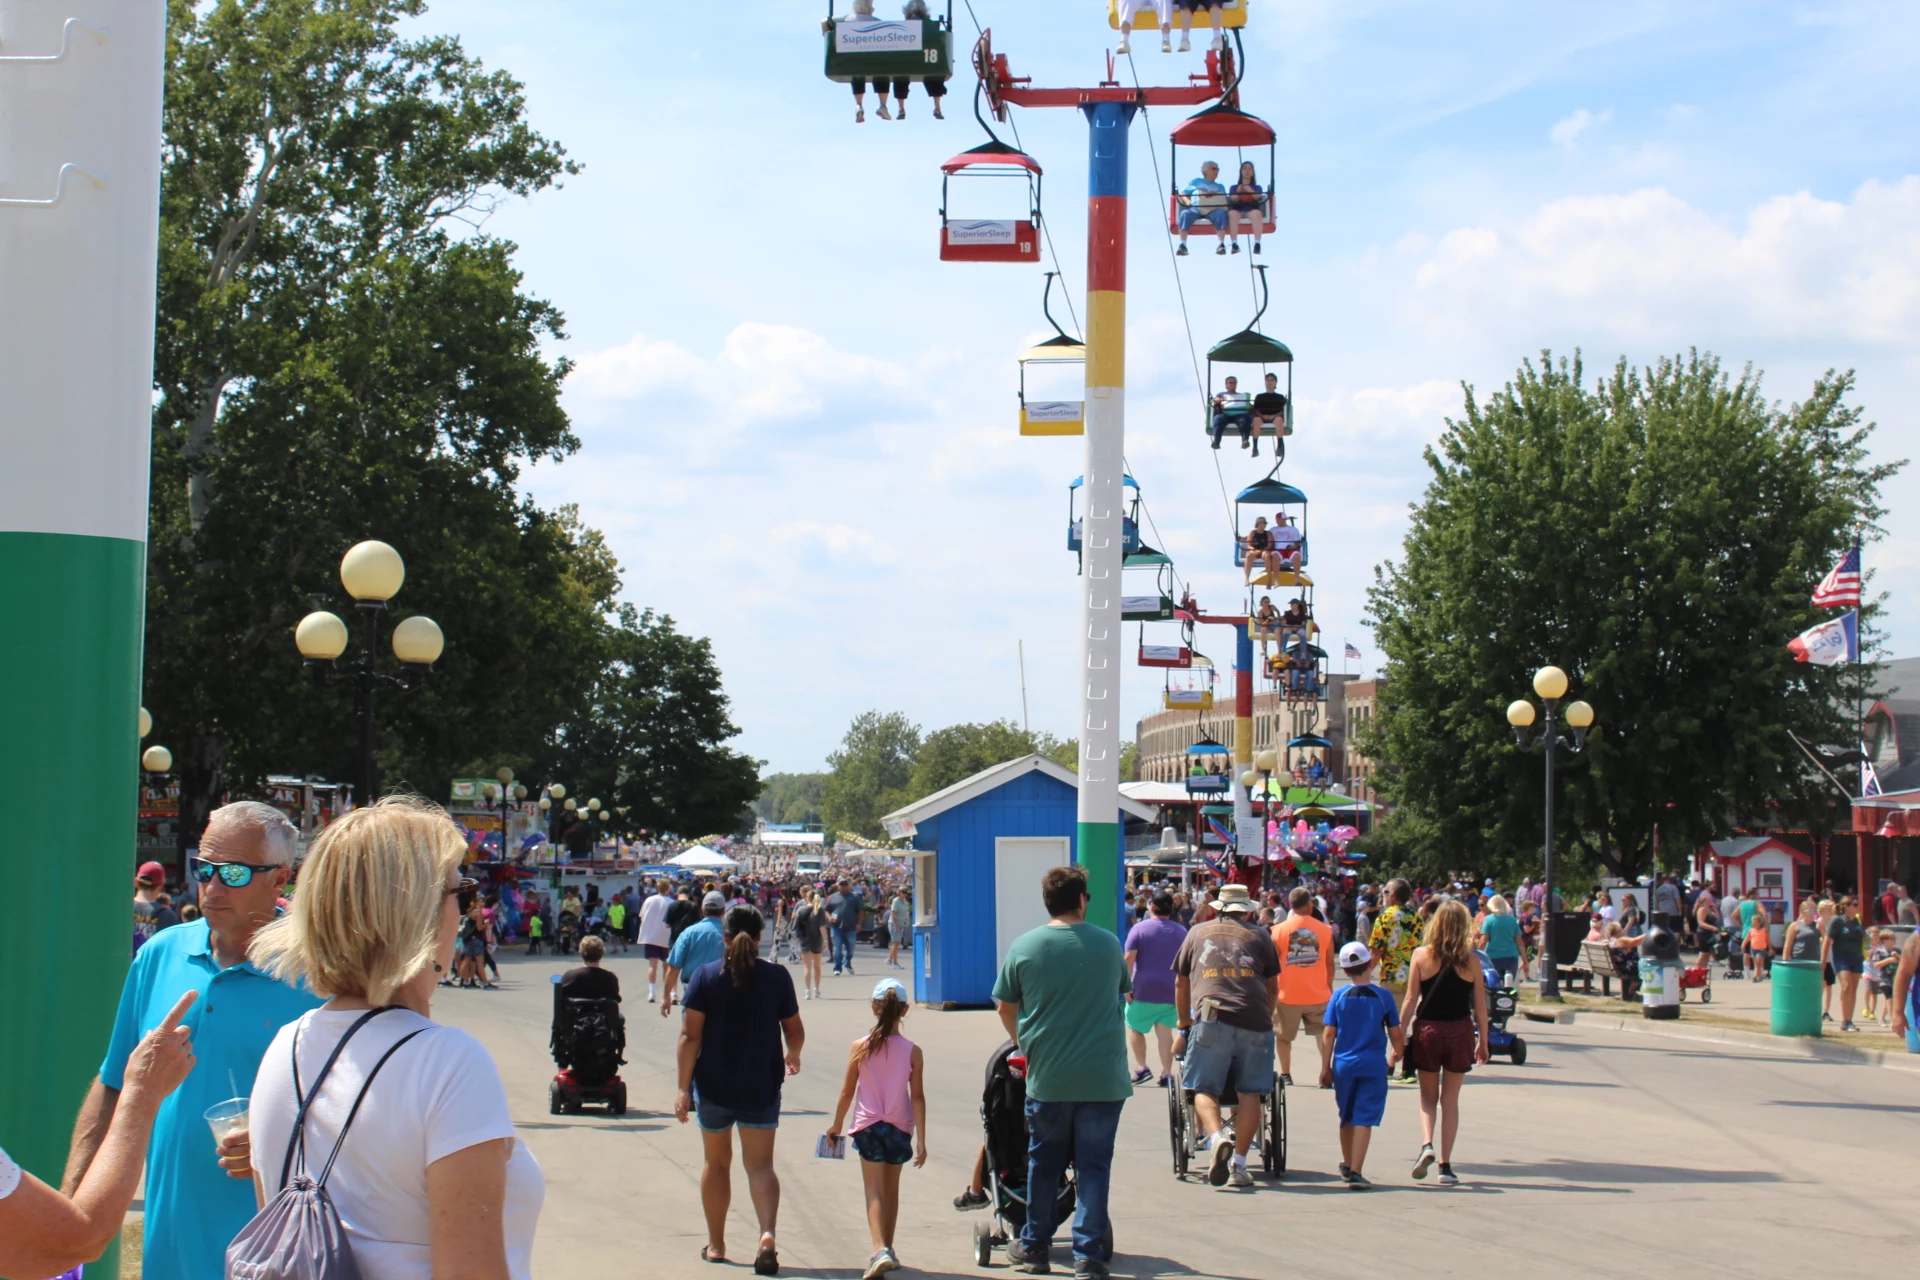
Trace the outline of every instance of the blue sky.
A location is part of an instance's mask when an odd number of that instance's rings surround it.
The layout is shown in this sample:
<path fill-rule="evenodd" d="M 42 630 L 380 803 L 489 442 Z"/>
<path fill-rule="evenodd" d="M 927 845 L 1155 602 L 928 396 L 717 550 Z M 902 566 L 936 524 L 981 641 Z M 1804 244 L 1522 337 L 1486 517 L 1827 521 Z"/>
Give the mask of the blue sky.
<path fill-rule="evenodd" d="M 587 166 L 561 190 L 503 209 L 488 229 L 517 241 L 530 288 L 565 310 L 577 372 L 566 393 L 583 451 L 527 478 L 542 503 L 577 502 L 622 558 L 629 597 L 714 640 L 747 749 L 780 770 L 817 768 L 857 712 L 901 709 L 926 727 L 1021 713 L 1017 646 L 1023 639 L 1033 727 L 1073 735 L 1078 593 L 1064 534 L 1067 482 L 1081 470 L 1080 441 L 1017 436 L 1013 353 L 1043 332 L 1040 268 L 938 262 L 939 162 L 984 138 L 971 116 L 971 72 L 955 76 L 946 122 L 932 121 L 917 88 L 906 122 L 853 124 L 850 94 L 820 76 L 822 0 L 673 10 L 589 0 L 534 7 L 502 0 L 439 0 L 422 21 L 526 81 L 532 120 Z M 1379 659 L 1360 620 L 1373 566 L 1393 557 L 1424 476 L 1419 451 L 1460 403 L 1460 382 L 1496 389 L 1524 356 L 1583 348 L 1590 369 L 1698 346 L 1765 370 L 1770 395 L 1790 402 L 1827 366 L 1854 367 L 1884 458 L 1913 456 L 1920 383 L 1920 4 L 1560 1 L 1556 3 L 1253 2 L 1244 101 L 1279 130 L 1280 231 L 1266 246 L 1274 297 L 1264 327 L 1294 348 L 1299 412 L 1286 475 L 1310 494 L 1318 612 L 1334 654 L 1345 639 Z M 1224 608 L 1236 590 L 1221 496 L 1265 473 L 1231 447 L 1214 459 L 1198 430 L 1193 367 L 1155 180 L 1177 112 L 1155 110 L 1133 126 L 1127 451 L 1160 538 L 1207 605 Z M 1015 72 L 1046 86 L 1097 81 L 1113 38 L 1097 0 L 972 0 Z M 1046 209 L 1067 284 L 1084 291 L 1085 128 L 1076 112 L 1015 110 L 1021 142 L 1046 167 Z M 1890 538 L 1871 550 L 1895 654 L 1920 653 L 1918 472 L 1888 488 Z M 1195 342 L 1203 349 L 1250 318 L 1248 260 L 1200 252 L 1178 264 Z M 1201 62 L 1136 42 L 1143 83 L 1178 83 Z M 1157 704 L 1159 682 L 1135 671 L 1125 688 L 1129 722 Z M 957 52 L 974 36 L 964 2 L 955 15 Z"/>

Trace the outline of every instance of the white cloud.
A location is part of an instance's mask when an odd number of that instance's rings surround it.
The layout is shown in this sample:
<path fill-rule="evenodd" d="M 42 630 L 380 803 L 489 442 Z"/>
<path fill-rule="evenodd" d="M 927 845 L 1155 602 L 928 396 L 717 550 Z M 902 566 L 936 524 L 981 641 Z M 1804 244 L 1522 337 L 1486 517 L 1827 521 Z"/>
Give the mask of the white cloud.
<path fill-rule="evenodd" d="M 569 409 L 592 420 L 607 420 L 637 401 L 662 402 L 681 409 L 696 408 L 707 425 L 733 429 L 821 416 L 830 395 L 850 395 L 859 401 L 895 401 L 910 381 L 908 371 L 896 364 L 836 348 L 819 334 L 793 326 L 746 322 L 734 327 L 713 357 L 703 357 L 670 340 L 638 334 L 619 346 L 582 355 L 566 387 Z"/>
<path fill-rule="evenodd" d="M 1822 200 L 1804 191 L 1770 198 L 1753 207 L 1738 225 L 1719 220 L 1663 188 L 1553 200 L 1514 225 L 1461 227 L 1446 233 L 1415 267 L 1408 309 L 1430 332 L 1491 331 L 1539 336 L 1545 329 L 1570 327 L 1636 343 L 1759 338 L 1849 340 L 1911 348 L 1920 343 L 1920 177 L 1910 176 L 1890 185 L 1869 180 L 1847 201 Z"/>
<path fill-rule="evenodd" d="M 1556 122 L 1549 131 L 1549 137 L 1553 144 L 1565 149 L 1571 149 L 1579 136 L 1589 130 L 1606 124 L 1611 120 L 1613 113 L 1610 107 L 1596 114 L 1583 107 Z"/>

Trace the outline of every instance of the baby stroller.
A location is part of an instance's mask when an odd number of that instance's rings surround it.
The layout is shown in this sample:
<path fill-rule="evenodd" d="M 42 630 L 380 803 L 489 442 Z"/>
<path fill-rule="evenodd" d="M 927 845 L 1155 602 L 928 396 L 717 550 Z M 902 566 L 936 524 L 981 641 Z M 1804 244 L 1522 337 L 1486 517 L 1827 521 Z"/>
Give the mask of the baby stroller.
<path fill-rule="evenodd" d="M 974 1223 L 974 1261 L 983 1267 L 991 1265 L 994 1249 L 1004 1249 L 1024 1228 L 1027 1218 L 1028 1131 L 1025 1116 L 1025 1058 L 1015 1054 L 1015 1045 L 1010 1041 L 1004 1043 L 989 1057 L 981 1106 L 991 1219 Z M 1061 1185 L 1054 1221 L 1057 1227 L 1069 1223 L 1077 1203 L 1074 1173 L 1070 1165 Z"/>
<path fill-rule="evenodd" d="M 1488 1048 L 1490 1055 L 1507 1055 L 1514 1066 L 1525 1065 L 1527 1049 L 1524 1039 L 1508 1029 L 1508 1022 L 1517 1013 L 1518 1001 L 1515 988 L 1501 986 L 1498 972 L 1485 952 L 1476 950 L 1475 956 L 1481 966 L 1487 995 L 1489 1023 Z"/>
<path fill-rule="evenodd" d="M 621 1116 L 627 1111 L 627 1087 L 618 1074 L 625 1046 L 624 1023 L 618 1000 L 601 998 L 565 998 L 556 983 L 554 1019 L 550 1045 L 559 1070 L 550 1085 L 550 1114 L 578 1114 L 585 1104 L 605 1104 L 610 1115 Z"/>

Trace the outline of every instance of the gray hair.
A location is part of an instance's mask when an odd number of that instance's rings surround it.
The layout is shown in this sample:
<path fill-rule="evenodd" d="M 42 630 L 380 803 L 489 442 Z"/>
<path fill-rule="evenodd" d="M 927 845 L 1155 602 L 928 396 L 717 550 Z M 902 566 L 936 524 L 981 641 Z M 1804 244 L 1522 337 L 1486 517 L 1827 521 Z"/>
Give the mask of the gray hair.
<path fill-rule="evenodd" d="M 268 862 L 291 867 L 294 861 L 297 839 L 297 830 L 281 809 L 260 801 L 239 801 L 217 808 L 209 817 L 208 828 L 236 828 L 256 835 Z"/>

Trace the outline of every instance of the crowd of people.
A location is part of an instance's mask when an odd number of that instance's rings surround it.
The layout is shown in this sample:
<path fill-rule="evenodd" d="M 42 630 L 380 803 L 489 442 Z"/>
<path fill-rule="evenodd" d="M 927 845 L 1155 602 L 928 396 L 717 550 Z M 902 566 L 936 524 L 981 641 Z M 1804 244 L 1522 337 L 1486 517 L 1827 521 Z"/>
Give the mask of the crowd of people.
<path fill-rule="evenodd" d="M 100 1254 L 144 1178 L 146 1275 L 153 1277 L 253 1274 L 303 1215 L 333 1219 L 331 1239 L 367 1277 L 528 1276 L 544 1176 L 515 1133 L 498 1069 L 477 1040 L 432 1018 L 435 991 L 451 982 L 485 985 L 500 918 L 462 868 L 469 846 L 447 814 L 425 802 L 396 798 L 342 816 L 315 841 L 291 890 L 296 832 L 277 808 L 245 801 L 215 811 L 190 866 L 193 917 L 161 901 L 157 867 L 136 872 L 136 953 L 98 1074 L 81 1108 L 62 1185 L 46 1186 L 0 1157 L 0 1274 L 53 1274 Z M 1185 888 L 1166 878 L 1129 887 L 1124 936 L 1088 922 L 1085 872 L 1060 866 L 1037 886 L 1049 922 L 1011 941 L 992 992 L 1003 1028 L 1024 1069 L 1027 1221 L 1007 1253 L 1016 1270 L 1049 1271 L 1057 1192 L 1070 1167 L 1077 1188 L 1070 1244 L 1076 1276 L 1103 1280 L 1114 1246 L 1108 1202 L 1118 1118 L 1137 1086 L 1177 1087 L 1191 1094 L 1206 1180 L 1229 1191 L 1252 1185 L 1247 1163 L 1266 1099 L 1301 1075 L 1334 1094 L 1344 1185 L 1365 1191 L 1371 1134 L 1385 1123 L 1393 1083 L 1417 1082 L 1418 1146 L 1408 1177 L 1455 1185 L 1463 1080 L 1489 1054 L 1489 980 L 1509 986 L 1536 963 L 1545 896 L 1539 886 L 1363 884 L 1350 875 L 1308 876 L 1281 894 L 1203 876 Z M 786 865 L 703 882 L 663 877 L 611 895 L 524 903 L 531 938 L 549 916 L 594 921 L 561 993 L 619 1000 L 619 977 L 601 966 L 609 950 L 642 948 L 650 1002 L 678 1020 L 675 1116 L 701 1131 L 705 1260 L 725 1262 L 734 1163 L 742 1166 L 758 1232 L 749 1252 L 756 1274 L 777 1274 L 780 1183 L 773 1164 L 783 1081 L 800 1070 L 807 1039 L 801 1000 L 819 995 L 825 968 L 854 977 L 856 939 L 884 943 L 893 968 L 914 919 L 908 872 L 883 861 L 834 859 L 804 876 Z M 902 1169 L 928 1159 L 926 1058 L 903 1032 L 913 1001 L 907 984 L 883 975 L 868 995 L 873 1025 L 847 1048 L 839 1097 L 818 1144 L 822 1155 L 858 1154 L 870 1236 L 867 1280 L 902 1266 L 896 1239 Z M 1785 930 L 1784 953 L 1828 965 L 1845 1024 L 1859 995 L 1920 1053 L 1914 1006 L 1920 942 L 1895 950 L 1846 897 L 1809 904 Z M 1636 937 L 1657 923 L 1708 949 L 1766 919 L 1764 905 L 1660 877 L 1640 896 L 1597 888 L 1579 903 L 1610 936 Z M 987 1205 L 985 1150 L 955 1208 Z M 1898 922 L 1916 909 L 1898 887 L 1871 909 Z M 1296 1060 L 1302 1030 L 1312 1039 L 1317 1072 Z"/>

